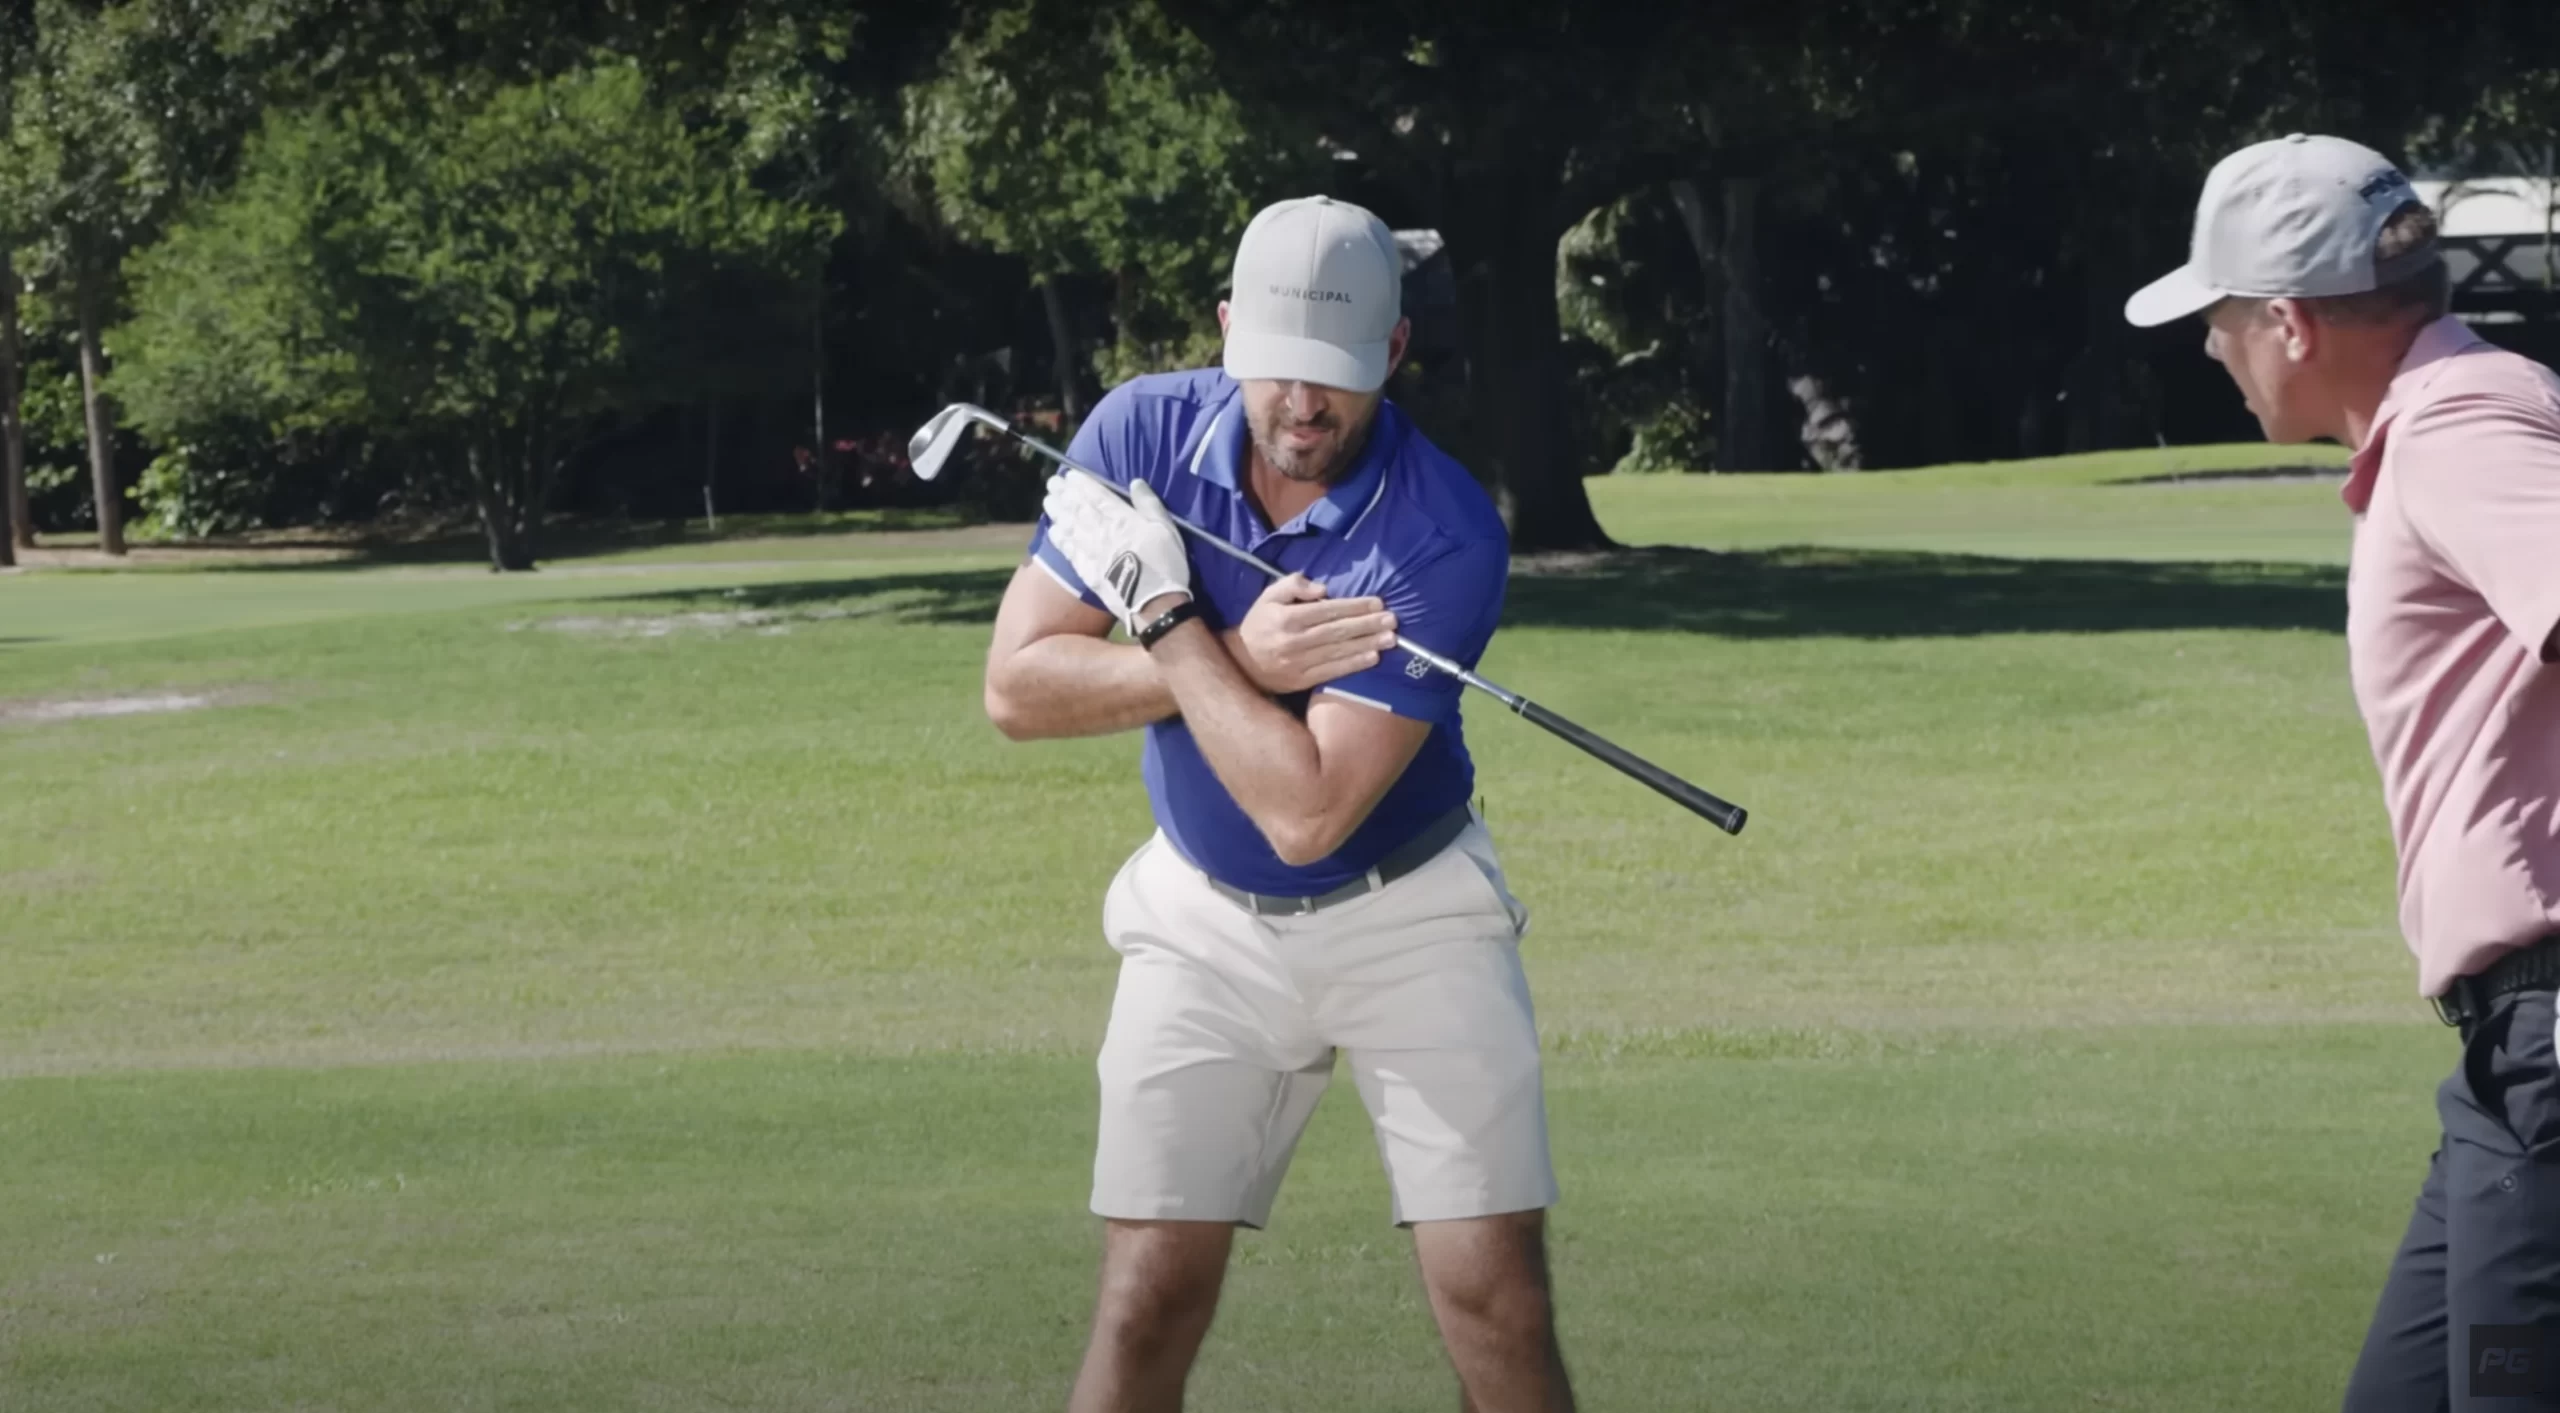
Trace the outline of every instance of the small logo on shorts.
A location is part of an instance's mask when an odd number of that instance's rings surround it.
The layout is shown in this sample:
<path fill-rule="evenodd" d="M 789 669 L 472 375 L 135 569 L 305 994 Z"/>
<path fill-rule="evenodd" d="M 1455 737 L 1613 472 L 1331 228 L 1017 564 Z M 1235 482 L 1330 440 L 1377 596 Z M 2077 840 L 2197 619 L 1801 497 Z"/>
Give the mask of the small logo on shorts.
<path fill-rule="evenodd" d="M 1410 678 L 1420 680 L 1427 676 L 1430 669 L 1429 664 L 1422 659 L 1417 657 L 1409 660 L 1404 670 L 1406 675 Z"/>
<path fill-rule="evenodd" d="M 2548 1393 L 2560 1387 L 2545 1372 L 2554 1344 L 2542 1329 L 2529 1325 L 2471 1325 L 2468 1357 L 2470 1398 L 2533 1396 Z"/>

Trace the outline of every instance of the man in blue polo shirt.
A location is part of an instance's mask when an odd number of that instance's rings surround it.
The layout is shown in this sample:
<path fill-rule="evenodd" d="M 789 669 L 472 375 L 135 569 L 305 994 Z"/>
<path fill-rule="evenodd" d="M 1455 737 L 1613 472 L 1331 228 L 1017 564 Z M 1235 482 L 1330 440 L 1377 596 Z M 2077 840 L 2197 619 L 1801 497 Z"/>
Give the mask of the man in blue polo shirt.
<path fill-rule="evenodd" d="M 1468 1409 L 1549 1413 L 1574 1406 L 1551 1318 L 1542 1211 L 1556 1200 L 1533 1015 L 1517 949 L 1526 921 L 1475 813 L 1456 682 L 1392 647 L 1395 635 L 1473 666 L 1498 622 L 1509 568 L 1506 528 L 1475 480 L 1412 427 L 1381 391 L 1405 345 L 1398 253 L 1385 226 L 1361 208 L 1313 197 L 1266 208 L 1245 231 L 1224 305 L 1225 368 L 1134 379 L 1106 396 L 1075 438 L 1071 457 L 1129 491 L 1129 501 L 1077 474 L 1053 480 L 1041 526 L 999 612 L 985 680 L 989 715 L 1016 740 L 1146 730 L 1143 773 L 1159 831 L 1126 862 L 1104 898 L 1104 932 L 1123 964 L 1099 1064 L 1101 1107 L 1092 1207 L 1105 1221 L 1102 1284 L 1072 1411 L 1179 1409 L 1188 1369 L 1210 1324 L 1236 1225 L 1260 1227 L 1339 1051 L 1372 1118 L 1399 1225 L 1406 1225 Z M 1173 514 L 1292 572 L 1278 582 L 1223 554 L 1189 555 Z"/>

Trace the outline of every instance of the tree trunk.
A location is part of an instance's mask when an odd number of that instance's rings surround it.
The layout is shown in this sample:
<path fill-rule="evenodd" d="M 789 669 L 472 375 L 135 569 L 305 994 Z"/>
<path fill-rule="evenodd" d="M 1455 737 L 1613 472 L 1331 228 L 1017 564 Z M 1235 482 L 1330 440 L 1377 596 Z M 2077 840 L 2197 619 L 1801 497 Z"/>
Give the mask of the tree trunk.
<path fill-rule="evenodd" d="M 1569 440 L 1557 294 L 1558 246 L 1564 226 L 1556 219 L 1563 189 L 1561 153 L 1514 137 L 1476 179 L 1483 186 L 1467 204 L 1478 269 L 1465 286 L 1479 307 L 1470 324 L 1469 380 L 1474 452 L 1490 463 L 1491 479 L 1499 489 L 1514 552 L 1608 548 L 1613 544 L 1594 516 Z"/>
<path fill-rule="evenodd" d="M 474 494 L 475 507 L 487 540 L 493 572 L 520 572 L 534 569 L 534 517 L 537 503 L 529 502 L 522 449 L 511 445 L 503 430 L 484 437 L 474 436 L 466 446 L 466 463 Z"/>
<path fill-rule="evenodd" d="M 1787 390 L 1805 413 L 1805 426 L 1797 437 L 1811 462 L 1825 471 L 1862 471 L 1867 455 L 1859 447 L 1859 421 L 1829 380 L 1812 370 L 1801 340 L 1787 340 L 1769 325 L 1759 299 L 1748 299 L 1748 316 L 1761 319 L 1761 359 L 1773 350 L 1787 375 Z M 1672 181 L 1672 207 L 1679 212 L 1679 223 L 1690 235 L 1690 253 L 1697 255 L 1697 273 L 1711 296 L 1722 286 L 1728 311 L 1716 321 L 1729 344 L 1736 324 L 1730 309 L 1735 290 L 1714 240 L 1718 222 L 1708 211 L 1708 199 L 1687 176 Z M 1749 288 L 1759 284 L 1759 243 L 1745 222 Z M 1734 407 L 1732 370 L 1738 355 L 1748 364 L 1748 352 L 1725 347 L 1725 407 Z M 1749 429 L 1736 433 L 1730 416 L 1718 430 L 1718 453 L 1723 453 L 1726 435 L 1752 435 Z M 1766 418 L 1766 397 L 1746 391 L 1742 393 Z M 1758 376 L 1766 380 L 1766 363 L 1760 361 Z M 1766 439 L 1778 440 L 1774 430 L 1766 430 Z"/>
<path fill-rule="evenodd" d="M 676 529 L 680 534 L 683 521 L 690 516 L 685 508 L 688 497 L 683 483 L 685 479 L 682 470 L 684 453 L 690 449 L 696 409 L 692 403 L 685 403 L 678 408 L 678 428 L 673 447 L 668 459 L 675 472 L 674 500 Z"/>
<path fill-rule="evenodd" d="M 1805 414 L 1800 439 L 1805 455 L 1823 471 L 1863 469 L 1863 458 L 1852 408 L 1820 375 L 1811 371 L 1801 343 L 1788 341 L 1767 324 L 1764 308 L 1754 299 L 1750 308 L 1762 321 L 1763 334 L 1758 346 L 1768 351 L 1773 345 L 1783 368 L 1788 372 L 1787 387 Z M 1711 298 L 1722 287 L 1728 303 L 1734 294 L 1717 242 L 1718 222 L 1710 213 L 1698 182 L 1685 177 L 1672 181 L 1669 191 L 1697 259 L 1703 284 Z M 1729 335 L 1735 323 L 1729 314 L 1717 318 L 1719 332 Z M 1720 361 L 1729 370 L 1733 365 L 1734 351 L 1728 348 Z M 1707 362 L 1707 339 L 1699 339 L 1700 362 Z M 1766 400 L 1755 397 L 1753 403 L 1765 416 Z M 1725 428 L 1719 428 L 1719 449 L 1723 448 Z M 1751 283 L 1758 284 L 1755 257 Z M 1731 384 L 1728 378 L 1727 403 L 1731 406 Z M 1758 376 L 1766 377 L 1765 362 Z"/>
<path fill-rule="evenodd" d="M 93 282 L 84 277 L 74 281 L 79 329 L 78 338 L 87 441 L 92 472 L 100 552 L 119 557 L 125 555 L 120 492 L 115 479 L 111 418 L 101 383 L 103 375 L 98 296 Z"/>
<path fill-rule="evenodd" d="M 15 564 L 17 548 L 32 548 L 33 540 L 25 473 L 25 442 L 22 415 L 24 381 L 17 278 L 10 252 L 0 248 L 0 565 Z"/>
<path fill-rule="evenodd" d="M 1061 407 L 1068 422 L 1079 422 L 1083 412 L 1074 341 L 1063 296 L 1055 276 L 1041 279 L 1039 286 L 1052 340 L 1054 373 L 1061 400 Z"/>
<path fill-rule="evenodd" d="M 2099 230 L 2090 236 L 2084 284 L 2085 344 L 2065 375 L 2065 449 L 2074 452 L 2152 445 L 2156 429 L 2140 394 L 2146 380 L 2130 326 L 2122 316 L 2123 290 L 2138 287 L 2148 266 L 2135 261 L 2123 235 Z"/>
<path fill-rule="evenodd" d="M 828 443 L 824 387 L 826 370 L 823 305 L 825 289 L 823 279 L 811 301 L 811 404 L 816 508 L 823 513 L 839 509 L 841 463 L 831 453 Z"/>
<path fill-rule="evenodd" d="M 1717 220 L 1711 215 L 1698 182 L 1682 176 L 1669 182 L 1671 200 L 1688 238 L 1699 273 L 1704 301 L 1713 302 L 1724 284 L 1722 264 L 1718 247 Z M 1704 390 L 1722 361 L 1713 339 L 1722 334 L 1725 321 L 1720 312 L 1712 321 L 1712 336 L 1707 329 L 1699 329 L 1687 343 L 1698 386 Z M 1723 427 L 1712 427 L 1720 442 Z"/>
<path fill-rule="evenodd" d="M 483 501 L 479 510 L 491 557 L 492 572 L 523 572 L 535 569 L 533 553 L 521 526 L 505 509 Z"/>
<path fill-rule="evenodd" d="M 706 409 L 706 436 L 702 486 L 702 495 L 706 518 L 706 531 L 716 534 L 716 477 L 719 460 L 719 447 L 721 420 L 719 403 L 715 398 Z"/>
<path fill-rule="evenodd" d="M 1124 264 L 1114 273 L 1113 320 L 1116 339 L 1125 350 L 1138 346 L 1141 331 L 1137 327 L 1140 315 L 1140 271 L 1135 264 Z"/>
<path fill-rule="evenodd" d="M 1669 195 L 1689 241 L 1701 281 L 1702 307 L 1717 305 L 1727 283 L 1722 253 L 1719 247 L 1721 220 L 1710 208 L 1697 180 L 1680 176 L 1669 183 Z M 1717 308 L 1711 320 L 1702 320 L 1686 343 L 1696 387 L 1703 392 L 1717 380 L 1729 360 L 1728 351 L 1720 346 L 1731 324 L 1723 309 Z M 1709 429 L 1717 448 L 1715 459 L 1721 469 L 1730 430 L 1722 413 L 1718 411 Z"/>
<path fill-rule="evenodd" d="M 1723 229 L 1724 416 L 1717 440 L 1717 466 L 1724 471 L 1781 470 L 1774 420 L 1769 414 L 1769 329 L 1763 313 L 1757 237 L 1760 178 L 1739 176 L 1722 181 Z"/>

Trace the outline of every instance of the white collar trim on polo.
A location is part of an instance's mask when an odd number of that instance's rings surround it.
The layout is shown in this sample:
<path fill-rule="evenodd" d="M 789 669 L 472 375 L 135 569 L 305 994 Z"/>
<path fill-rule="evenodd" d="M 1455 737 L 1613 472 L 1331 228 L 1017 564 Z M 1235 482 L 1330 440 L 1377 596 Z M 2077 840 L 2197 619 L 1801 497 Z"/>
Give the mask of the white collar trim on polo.
<path fill-rule="evenodd" d="M 1370 498 L 1351 522 L 1342 529 L 1341 534 L 1346 538 L 1352 534 L 1381 501 L 1390 474 L 1392 458 L 1388 458 L 1379 465 L 1379 473 Z M 1196 477 L 1200 475 L 1204 459 L 1220 432 L 1226 412 L 1232 408 L 1232 403 L 1217 412 L 1195 448 L 1189 467 L 1190 473 Z M 1246 465 L 1250 464 L 1251 448 L 1249 443 L 1246 452 Z M 1377 429 L 1373 418 L 1371 432 L 1374 436 Z"/>

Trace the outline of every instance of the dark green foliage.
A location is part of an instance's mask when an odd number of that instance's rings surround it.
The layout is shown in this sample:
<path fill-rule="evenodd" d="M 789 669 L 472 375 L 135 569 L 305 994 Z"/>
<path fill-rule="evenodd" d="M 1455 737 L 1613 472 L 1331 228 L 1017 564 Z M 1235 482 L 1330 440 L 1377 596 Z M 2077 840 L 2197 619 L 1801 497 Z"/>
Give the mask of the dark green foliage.
<path fill-rule="evenodd" d="M 272 121 L 251 149 L 238 184 L 136 264 L 137 307 L 121 382 L 138 423 L 166 442 L 247 414 L 284 431 L 397 430 L 436 450 L 467 481 L 499 568 L 526 568 L 551 483 L 578 440 L 616 414 L 683 397 L 689 383 L 737 371 L 698 356 L 729 320 L 777 310 L 808 283 L 832 222 L 754 191 L 731 152 L 655 104 L 634 65 L 608 59 L 597 66 L 420 109 L 385 97 Z"/>
<path fill-rule="evenodd" d="M 1311 140 L 1292 144 L 1270 127 L 1250 124 L 1237 101 L 1218 84 L 1207 50 L 1149 0 L 1110 9 L 1036 0 L 993 12 L 954 41 L 936 78 L 909 91 L 905 113 L 907 160 L 931 193 L 934 210 L 956 235 L 1020 259 L 1034 281 L 1085 275 L 1110 282 L 1113 338 L 1093 367 L 1105 387 L 1140 373 L 1213 362 L 1220 343 L 1213 308 L 1224 294 L 1234 241 L 1254 211 L 1272 200 L 1316 191 L 1330 172 Z"/>
<path fill-rule="evenodd" d="M 542 7 L 471 0 L 13 0 L 0 23 L 0 244 L 23 279 L 30 475 L 41 529 L 86 524 L 97 500 L 78 390 L 80 327 L 103 328 L 105 470 L 160 535 L 474 505 L 506 563 L 547 508 L 656 516 L 741 511 L 931 504 L 961 493 L 1002 514 L 1026 508 L 995 468 L 932 488 L 860 471 L 943 400 L 1072 414 L 1099 388 L 1138 372 L 1215 359 L 1214 307 L 1243 221 L 1271 199 L 1325 190 L 1442 237 L 1452 309 L 1396 395 L 1501 494 L 1523 548 L 1598 543 L 1581 476 L 1715 464 L 1876 466 L 2255 435 L 2186 332 L 2136 333 L 2116 316 L 2125 293 L 2178 258 L 2202 171 L 2232 145 L 2295 128 L 2343 131 L 2410 160 L 2504 165 L 2560 129 L 2560 6 L 2489 3 L 2452 27 L 2420 7 L 2362 15 L 2215 0 L 2105 0 L 2093 6 L 1843 0 L 1672 13 L 1630 5 L 1326 7 L 1289 0 L 975 0 L 944 7 L 826 5 L 813 0 L 582 0 Z M 1756 191 L 1755 262 L 1738 253 L 1721 194 Z"/>
<path fill-rule="evenodd" d="M 1584 448 L 1595 470 L 1648 472 L 1704 470 L 1713 464 L 1712 390 L 1704 379 L 1715 329 L 1693 248 L 1663 192 L 1657 188 L 1631 194 L 1592 212 L 1561 241 L 1556 294 L 1568 362 L 1576 444 Z"/>

